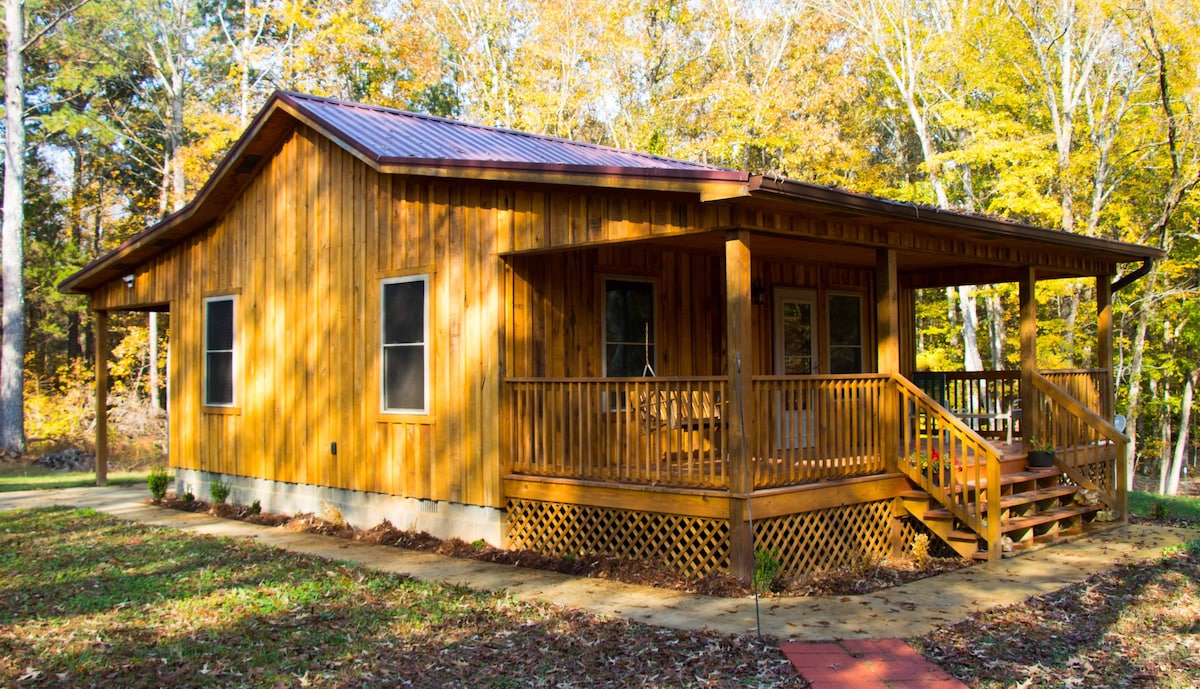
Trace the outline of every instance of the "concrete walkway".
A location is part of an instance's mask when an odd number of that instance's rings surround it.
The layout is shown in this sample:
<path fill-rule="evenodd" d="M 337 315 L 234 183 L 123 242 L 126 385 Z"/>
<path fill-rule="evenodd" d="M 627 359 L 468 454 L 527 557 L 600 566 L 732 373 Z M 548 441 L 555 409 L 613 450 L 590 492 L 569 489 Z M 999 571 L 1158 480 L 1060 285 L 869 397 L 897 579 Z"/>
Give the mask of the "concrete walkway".
<path fill-rule="evenodd" d="M 407 575 L 423 580 L 449 582 L 480 590 L 503 590 L 517 598 L 548 601 L 605 615 L 629 618 L 649 624 L 682 629 L 706 629 L 739 634 L 756 630 L 754 599 L 725 599 L 453 558 L 383 546 L 375 546 L 150 506 L 145 486 L 135 486 L 0 493 L 0 510 L 60 505 L 93 509 L 125 519 L 202 534 L 253 539 L 269 546 Z M 762 633 L 784 640 L 816 641 L 917 636 L 990 608 L 1017 603 L 1030 596 L 1059 589 L 1116 565 L 1158 557 L 1165 547 L 1195 538 L 1196 531 L 1145 525 L 1130 525 L 990 565 L 980 565 L 875 593 L 857 596 L 762 598 L 761 607 Z"/>

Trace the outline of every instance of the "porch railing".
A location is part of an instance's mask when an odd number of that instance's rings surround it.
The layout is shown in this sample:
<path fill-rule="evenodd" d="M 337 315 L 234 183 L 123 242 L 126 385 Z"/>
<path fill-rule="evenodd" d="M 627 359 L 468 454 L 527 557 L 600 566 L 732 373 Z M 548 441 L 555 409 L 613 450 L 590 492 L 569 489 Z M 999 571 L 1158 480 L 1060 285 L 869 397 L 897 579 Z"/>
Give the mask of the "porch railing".
<path fill-rule="evenodd" d="M 515 378 L 506 380 L 507 438 L 511 472 L 565 478 L 707 488 L 728 488 L 728 476 L 723 450 L 729 396 L 726 377 L 663 377 L 655 378 Z"/>
<path fill-rule="evenodd" d="M 901 434 L 902 457 L 897 467 L 975 533 L 985 537 L 989 547 L 989 559 L 997 559 L 1000 553 L 1000 490 L 980 490 L 985 486 L 999 486 L 1001 481 L 1001 455 L 999 450 L 909 380 L 898 375 L 891 378 L 898 395 L 902 419 Z"/>
<path fill-rule="evenodd" d="M 1019 371 L 988 371 L 972 372 L 954 371 L 950 372 L 921 372 L 914 374 L 913 380 L 929 397 L 951 411 L 973 430 L 992 437 L 1006 440 L 1019 437 Z"/>
<path fill-rule="evenodd" d="M 1125 460 L 1128 440 L 1111 423 L 1072 394 L 1052 382 L 1052 375 L 1035 374 L 1033 378 L 1034 400 L 1039 412 L 1028 430 L 1028 437 L 1053 446 L 1056 456 L 1056 466 L 1063 470 L 1072 481 L 1084 488 L 1096 491 L 1103 502 L 1124 517 L 1127 513 L 1126 473 L 1127 467 Z"/>
<path fill-rule="evenodd" d="M 868 374 L 860 375 L 787 377 L 783 376 L 756 376 L 752 378 L 747 404 L 757 415 L 748 441 L 753 485 L 756 489 L 816 482 L 822 480 L 882 473 L 887 467 L 887 427 L 884 413 L 890 381 L 887 375 Z"/>
<path fill-rule="evenodd" d="M 1112 398 L 1112 377 L 1109 371 L 1097 369 L 1043 371 L 1042 376 L 1061 390 L 1104 418 L 1111 421 L 1113 411 L 1107 408 Z"/>

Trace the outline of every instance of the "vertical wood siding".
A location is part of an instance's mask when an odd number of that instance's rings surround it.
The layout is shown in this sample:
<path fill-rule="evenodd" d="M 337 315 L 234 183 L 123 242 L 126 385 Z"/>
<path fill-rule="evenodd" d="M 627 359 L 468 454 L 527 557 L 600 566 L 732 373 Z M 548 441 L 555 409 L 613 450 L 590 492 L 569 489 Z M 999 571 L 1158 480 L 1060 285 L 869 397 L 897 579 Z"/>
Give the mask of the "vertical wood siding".
<path fill-rule="evenodd" d="M 298 129 L 216 224 L 140 268 L 132 289 L 118 280 L 93 293 L 92 308 L 105 310 L 168 304 L 171 315 L 171 463 L 177 467 L 462 503 L 501 506 L 499 479 L 500 260 L 496 253 L 502 194 L 494 188 L 458 186 L 380 175 L 317 133 Z M 431 273 L 431 413 L 428 417 L 385 415 L 379 411 L 379 281 L 388 276 Z M 203 298 L 219 294 L 236 294 L 236 408 L 202 408 Z"/>
<path fill-rule="evenodd" d="M 607 277 L 636 277 L 654 281 L 657 307 L 656 344 L 658 351 L 657 374 L 661 376 L 701 376 L 724 375 L 725 282 L 723 258 L 714 254 L 650 245 L 617 245 L 566 252 L 551 256 L 520 255 L 509 258 L 505 289 L 506 320 L 510 331 L 505 361 L 506 372 L 512 377 L 598 377 L 603 375 L 603 279 Z M 817 290 L 822 349 L 825 345 L 825 294 L 830 290 L 863 294 L 865 368 L 873 367 L 873 327 L 870 316 L 874 313 L 871 270 L 865 269 L 760 260 L 752 262 L 753 279 L 762 285 L 767 303 L 753 306 L 754 375 L 774 374 L 774 340 L 772 295 L 775 286 Z"/>
<path fill-rule="evenodd" d="M 503 376 L 598 376 L 603 373 L 602 278 L 632 276 L 653 279 L 658 300 L 659 376 L 707 376 L 724 374 L 724 269 L 722 256 L 693 248 L 618 242 L 693 233 L 730 226 L 729 207 L 682 202 L 672 196 L 465 182 L 380 174 L 316 132 L 299 127 L 217 222 L 138 268 L 132 289 L 117 279 L 92 294 L 93 308 L 108 310 L 168 305 L 171 316 L 171 462 L 178 467 L 469 504 L 502 506 L 501 384 Z M 382 278 L 427 273 L 431 274 L 431 415 L 380 414 L 379 303 Z M 236 294 L 236 408 L 211 410 L 202 406 L 204 297 Z M 775 285 L 869 289 L 870 271 L 767 261 L 759 257 L 752 268 L 769 293 Z M 769 370 L 772 326 L 770 304 L 754 307 L 759 373 Z M 502 252 L 533 246 L 550 252 L 500 258 Z M 596 246 L 566 249 L 581 242 Z"/>

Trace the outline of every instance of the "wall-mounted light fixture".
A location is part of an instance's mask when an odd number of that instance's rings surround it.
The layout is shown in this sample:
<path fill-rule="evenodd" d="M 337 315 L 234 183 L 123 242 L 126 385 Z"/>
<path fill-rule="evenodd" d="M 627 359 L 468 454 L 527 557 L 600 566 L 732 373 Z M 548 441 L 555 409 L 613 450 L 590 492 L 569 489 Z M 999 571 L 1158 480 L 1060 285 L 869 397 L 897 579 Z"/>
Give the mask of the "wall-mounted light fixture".
<path fill-rule="evenodd" d="M 132 274 L 128 274 L 123 277 L 123 281 L 128 289 L 134 287 L 135 276 Z"/>
<path fill-rule="evenodd" d="M 767 303 L 766 292 L 766 288 L 761 280 L 753 280 L 751 287 L 751 302 L 755 305 L 764 305 Z"/>

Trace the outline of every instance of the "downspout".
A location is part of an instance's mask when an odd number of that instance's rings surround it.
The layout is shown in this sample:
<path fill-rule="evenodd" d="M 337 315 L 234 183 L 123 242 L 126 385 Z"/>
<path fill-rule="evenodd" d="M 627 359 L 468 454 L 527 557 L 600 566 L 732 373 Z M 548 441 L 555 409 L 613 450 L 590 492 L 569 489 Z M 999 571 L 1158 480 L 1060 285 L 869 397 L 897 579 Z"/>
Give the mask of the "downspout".
<path fill-rule="evenodd" d="M 1114 295 L 1119 291 L 1149 273 L 1153 265 L 1153 259 L 1149 258 L 1144 258 L 1140 267 L 1113 282 L 1111 286 L 1111 290 Z"/>

